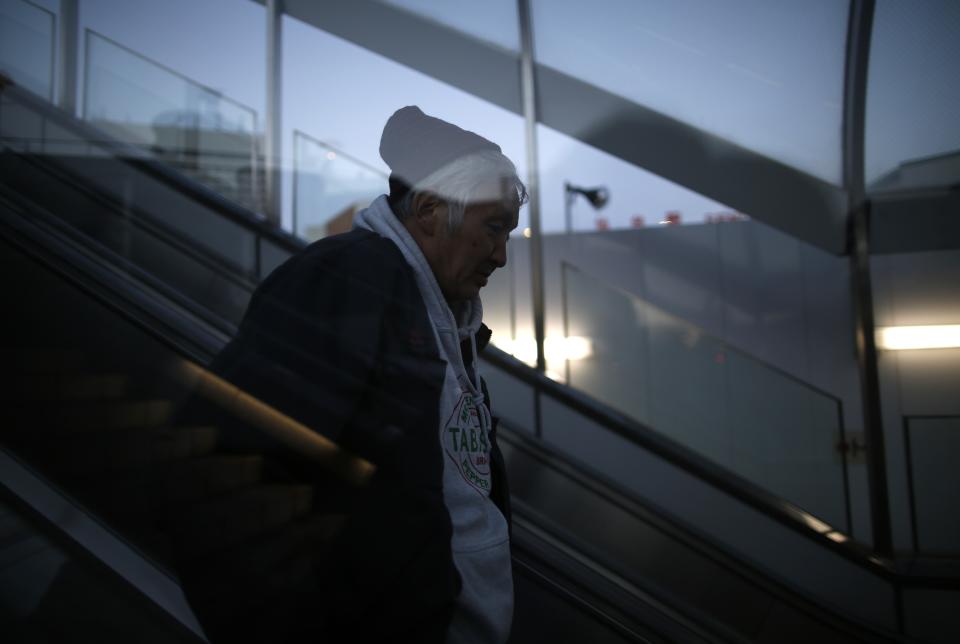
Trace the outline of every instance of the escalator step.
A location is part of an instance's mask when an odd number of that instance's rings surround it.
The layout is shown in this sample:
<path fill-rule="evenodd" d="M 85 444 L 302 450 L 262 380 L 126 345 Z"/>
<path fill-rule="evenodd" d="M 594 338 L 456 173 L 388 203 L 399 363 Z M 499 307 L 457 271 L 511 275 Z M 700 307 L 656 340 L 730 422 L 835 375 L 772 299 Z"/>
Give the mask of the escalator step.
<path fill-rule="evenodd" d="M 191 504 L 183 509 L 182 513 L 172 518 L 166 532 L 170 542 L 181 556 L 187 558 L 206 555 L 229 548 L 245 540 L 253 538 L 308 513 L 312 503 L 312 487 L 303 485 L 263 485 Z"/>
<path fill-rule="evenodd" d="M 0 514 L 0 548 L 4 547 L 4 545 L 19 540 L 22 534 L 30 532 L 31 528 L 27 522 L 15 512 L 9 510 Z"/>
<path fill-rule="evenodd" d="M 46 347 L 12 348 L 6 347 L 0 350 L 0 356 L 8 373 L 25 374 L 81 374 L 90 368 L 85 354 L 75 349 L 66 349 Z"/>
<path fill-rule="evenodd" d="M 208 454 L 215 448 L 218 430 L 214 427 L 152 427 L 133 431 L 127 429 L 95 434 L 97 440 L 93 440 L 93 435 L 83 435 L 64 438 L 48 444 L 33 442 L 23 448 L 22 452 L 27 460 L 39 463 L 47 471 L 55 474 L 58 478 L 89 474 L 121 471 Z"/>
<path fill-rule="evenodd" d="M 262 460 L 259 456 L 227 455 L 215 455 L 165 463 L 141 469 L 110 473 L 108 478 L 91 475 L 70 479 L 65 485 L 76 497 L 118 527 L 152 531 L 168 515 L 175 512 L 185 504 L 195 503 L 199 500 L 255 485 L 260 481 Z"/>
<path fill-rule="evenodd" d="M 320 600 L 319 576 L 323 574 L 324 562 L 330 556 L 329 547 L 341 528 L 343 520 L 342 515 L 316 515 L 286 526 L 282 530 L 254 542 L 242 544 L 221 555 L 206 559 L 205 565 L 184 571 L 181 575 L 190 603 L 212 641 L 286 641 L 292 634 L 282 632 L 284 627 L 302 631 L 314 631 L 322 624 L 323 608 L 315 602 Z M 316 634 L 294 638 L 292 641 L 317 641 Z"/>
<path fill-rule="evenodd" d="M 257 594 L 264 597 L 279 594 L 299 584 L 315 571 L 315 564 L 326 557 L 331 543 L 339 533 L 343 523 L 343 515 L 314 515 L 284 526 L 281 530 L 273 531 L 257 539 L 245 542 L 213 556 L 206 557 L 190 566 L 188 573 L 191 581 L 191 601 L 217 603 L 218 599 L 234 593 Z"/>
<path fill-rule="evenodd" d="M 114 399 L 124 396 L 128 389 L 128 378 L 121 374 L 69 375 L 57 373 L 22 375 L 2 392 L 3 400 L 13 401 L 96 400 Z"/>
<path fill-rule="evenodd" d="M 63 436 L 78 432 L 127 428 L 156 427 L 168 422 L 172 416 L 175 406 L 170 400 L 159 400 L 113 401 L 80 401 L 54 405 L 28 404 L 12 410 L 12 422 L 9 428 L 15 432 L 27 430 L 32 436 L 43 430 L 50 431 L 50 435 Z"/>

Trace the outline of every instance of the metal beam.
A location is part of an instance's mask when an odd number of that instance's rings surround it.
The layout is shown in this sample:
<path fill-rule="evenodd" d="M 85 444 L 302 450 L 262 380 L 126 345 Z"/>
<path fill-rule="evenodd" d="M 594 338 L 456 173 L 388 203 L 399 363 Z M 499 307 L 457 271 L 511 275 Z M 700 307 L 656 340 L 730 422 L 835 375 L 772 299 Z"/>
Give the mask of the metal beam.
<path fill-rule="evenodd" d="M 544 346 L 545 338 L 545 299 L 543 281 L 543 247 L 539 200 L 539 166 L 536 130 L 537 118 L 536 81 L 533 57 L 533 38 L 529 0 L 518 0 L 518 13 L 521 41 L 521 84 L 525 125 L 528 179 L 527 185 L 529 198 L 528 212 L 531 235 L 530 239 L 531 257 L 531 293 L 533 312 L 533 322 L 536 345 L 536 367 L 541 373 L 546 371 Z"/>
<path fill-rule="evenodd" d="M 802 240 L 838 255 L 844 253 L 846 196 L 843 189 L 733 143 L 546 66 L 537 65 L 537 75 L 541 122 L 578 140 L 724 204 Z"/>
<path fill-rule="evenodd" d="M 284 11 L 294 18 L 342 38 L 519 115 L 523 115 L 521 92 L 519 55 L 420 16 L 384 3 L 370 0 L 352 0 L 348 2 L 318 2 L 314 0 L 284 0 Z"/>
<path fill-rule="evenodd" d="M 864 146 L 866 89 L 870 44 L 874 11 L 874 0 L 851 0 L 847 40 L 844 109 L 844 179 L 849 199 L 849 223 L 848 244 L 855 315 L 855 342 L 861 387 L 869 485 L 872 537 L 875 553 L 886 557 L 892 556 L 893 551 L 880 390 L 870 267 L 870 203 L 866 200 L 864 177 Z"/>

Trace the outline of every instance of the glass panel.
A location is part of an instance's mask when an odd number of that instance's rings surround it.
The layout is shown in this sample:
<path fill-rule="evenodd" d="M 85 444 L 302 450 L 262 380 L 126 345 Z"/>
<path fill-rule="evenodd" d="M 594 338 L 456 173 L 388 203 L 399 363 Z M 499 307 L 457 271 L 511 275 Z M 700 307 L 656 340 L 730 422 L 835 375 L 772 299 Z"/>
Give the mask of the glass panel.
<path fill-rule="evenodd" d="M 925 554 L 954 555 L 960 553 L 960 518 L 956 511 L 956 496 L 960 489 L 960 475 L 956 467 L 956 456 L 960 451 L 960 416 L 939 418 L 909 418 L 907 423 L 910 463 L 917 544 L 917 550 Z"/>
<path fill-rule="evenodd" d="M 229 0 L 124 0 L 120 2 L 97 2 L 78 0 L 80 37 L 89 29 L 134 51 L 141 56 L 190 79 L 262 114 L 265 110 L 266 36 L 264 3 Z M 86 65 L 81 64 L 80 86 L 84 85 L 82 74 Z"/>
<path fill-rule="evenodd" d="M 497 143 L 517 166 L 521 177 L 525 177 L 524 122 L 519 116 L 370 51 L 289 17 L 284 17 L 283 100 L 284 148 L 293 149 L 296 132 L 326 147 L 351 161 L 354 174 L 357 166 L 387 176 L 389 169 L 379 156 L 379 143 L 383 126 L 393 112 L 406 105 L 418 105 L 427 113 L 473 131 Z M 325 213 L 322 199 L 312 196 L 309 201 L 299 198 L 302 185 L 298 183 L 297 212 L 311 214 L 311 222 L 322 222 L 337 214 L 341 207 Z M 292 228 L 294 212 L 291 185 L 284 192 L 284 228 Z M 362 173 L 364 189 L 374 174 Z M 520 231 L 525 225 L 526 209 L 521 209 Z M 387 192 L 387 181 L 382 179 L 378 192 Z M 337 61 L 333 64 L 317 64 L 317 61 Z M 442 57 L 445 51 L 439 50 L 433 54 Z"/>
<path fill-rule="evenodd" d="M 252 290 L 251 283 L 237 274 L 256 277 L 256 233 L 132 164 L 115 157 L 87 137 L 94 134 L 75 124 L 67 128 L 70 119 L 45 102 L 22 100 L 23 94 L 5 93 L 0 108 L 0 143 L 22 154 L 4 154 L 0 182 L 37 218 L 56 218 L 115 254 L 185 295 L 201 303 L 224 320 L 238 323 Z"/>
<path fill-rule="evenodd" d="M 695 326 L 636 296 L 611 287 L 578 270 L 567 267 L 564 273 L 567 337 L 589 348 L 589 353 L 565 361 L 569 383 L 776 494 L 799 505 L 835 526 L 847 526 L 844 466 L 833 448 L 840 434 L 841 402 Z"/>
<path fill-rule="evenodd" d="M 87 31 L 83 117 L 108 134 L 158 158 L 239 203 L 257 209 L 261 193 L 256 151 L 257 116 L 254 110 L 156 63 L 92 31 Z"/>
<path fill-rule="evenodd" d="M 32 4 L 23 0 L 0 0 L 0 72 L 10 77 L 14 82 L 35 93 L 49 100 L 53 100 L 54 76 L 54 42 L 55 18 L 53 14 Z"/>
<path fill-rule="evenodd" d="M 388 174 L 381 169 L 369 166 L 343 152 L 295 130 L 294 135 L 294 166 L 293 203 L 294 233 L 308 240 L 313 241 L 329 235 L 348 231 L 355 212 L 368 206 L 372 200 L 384 192 Z"/>
<path fill-rule="evenodd" d="M 848 503 L 843 462 L 835 447 L 840 436 L 841 402 L 844 427 L 861 428 L 859 384 L 850 333 L 849 280 L 846 262 L 778 231 L 724 205 L 540 125 L 544 264 L 547 375 L 581 389 L 814 513 L 832 525 L 864 534 L 869 524 L 863 464 L 851 464 L 848 472 L 855 495 Z M 493 341 L 531 363 L 534 353 L 527 273 L 514 280 L 516 337 Z M 607 203 L 596 209 L 582 191 L 567 201 L 567 183 L 586 189 L 606 188 Z M 576 269 L 592 278 L 590 286 L 563 284 Z M 513 254 L 527 254 L 529 245 L 522 239 L 514 241 Z M 572 232 L 566 233 L 568 214 Z"/>
<path fill-rule="evenodd" d="M 537 125 L 537 134 L 540 163 L 541 209 L 542 230 L 546 233 L 562 232 L 570 229 L 575 232 L 585 231 L 635 229 L 673 225 L 699 224 L 707 222 L 743 220 L 747 218 L 731 208 L 543 125 Z M 576 192 L 576 188 L 605 188 L 607 197 L 606 203 L 596 206 L 583 194 Z"/>
<path fill-rule="evenodd" d="M 483 368 L 482 372 L 490 393 L 493 414 L 500 419 L 503 424 L 511 430 L 535 434 L 534 403 L 534 391 L 532 387 L 524 382 L 494 367 L 483 361 Z"/>
<path fill-rule="evenodd" d="M 699 0 L 657 3 L 613 0 L 585 3 L 532 0 L 533 24 L 537 61 L 650 108 L 833 183 L 841 183 L 841 127 L 844 66 L 848 2 L 773 3 L 756 0 L 721 3 Z"/>
<path fill-rule="evenodd" d="M 872 191 L 952 185 L 960 178 L 960 86 L 956 81 L 960 74 L 960 4 L 949 0 L 931 0 L 920 3 L 906 3 L 893 0 L 878 0 L 876 7 L 871 45 L 866 111 L 865 178 Z"/>
<path fill-rule="evenodd" d="M 420 15 L 437 22 L 515 52 L 520 50 L 517 4 L 515 0 L 500 0 L 479 3 L 468 0 L 450 0 L 440 3 L 429 0 L 379 0 L 385 4 L 389 4 Z"/>
<path fill-rule="evenodd" d="M 548 376 L 563 380 L 563 364 L 550 366 L 551 357 L 563 353 L 561 266 L 575 255 L 579 264 L 590 265 L 600 261 L 611 267 L 615 266 L 618 281 L 629 289 L 635 284 L 641 259 L 635 244 L 654 231 L 689 227 L 712 231 L 701 224 L 712 222 L 742 222 L 749 219 L 735 210 L 542 125 L 537 128 L 540 158 L 541 218 L 544 235 L 544 282 L 546 306 L 546 333 L 553 350 L 547 350 Z M 529 246 L 523 237 L 512 241 L 510 274 L 494 278 L 509 283 L 510 307 L 510 336 L 505 338 L 505 329 L 494 326 L 494 342 L 530 364 L 535 364 L 536 347 L 533 338 L 532 310 L 530 301 Z M 598 208 L 573 188 L 605 190 L 607 202 Z M 565 234 L 568 224 L 574 234 Z M 703 233 L 692 233 L 701 238 Z"/>

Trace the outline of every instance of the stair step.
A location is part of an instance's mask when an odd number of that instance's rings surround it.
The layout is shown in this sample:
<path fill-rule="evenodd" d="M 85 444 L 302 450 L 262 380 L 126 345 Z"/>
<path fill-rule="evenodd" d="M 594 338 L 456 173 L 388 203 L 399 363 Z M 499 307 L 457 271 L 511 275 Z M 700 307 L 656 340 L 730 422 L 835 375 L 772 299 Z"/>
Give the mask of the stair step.
<path fill-rule="evenodd" d="M 180 515 L 171 519 L 167 534 L 170 541 L 182 557 L 191 558 L 225 550 L 241 542 L 255 537 L 304 515 L 310 511 L 312 502 L 312 487 L 304 485 L 262 485 L 192 504 Z"/>
<path fill-rule="evenodd" d="M 97 440 L 92 440 L 90 436 L 74 436 L 53 441 L 46 445 L 34 443 L 23 449 L 23 454 L 28 460 L 41 463 L 46 469 L 55 471 L 59 478 L 128 470 L 208 454 L 214 449 L 217 439 L 217 428 L 202 427 L 154 427 L 135 431 L 123 430 L 96 434 Z"/>
<path fill-rule="evenodd" d="M 205 558 L 202 565 L 182 570 L 181 577 L 191 605 L 198 616 L 202 616 L 207 633 L 215 640 L 234 641 L 248 638 L 252 641 L 279 639 L 286 641 L 290 634 L 281 633 L 282 626 L 296 625 L 297 629 L 309 628 L 323 620 L 315 603 L 319 596 L 317 580 L 323 575 L 323 563 L 330 555 L 330 547 L 342 528 L 344 515 L 312 515 L 258 540 L 241 545 L 221 554 Z"/>
<path fill-rule="evenodd" d="M 129 428 L 156 427 L 169 422 L 175 409 L 174 403 L 168 400 L 159 399 L 155 400 L 90 401 L 72 402 L 66 404 L 48 405 L 27 404 L 14 411 L 11 429 L 19 433 L 28 432 L 36 436 L 42 431 L 48 431 L 55 435 L 69 435 L 77 432 Z"/>
<path fill-rule="evenodd" d="M 66 348 L 40 347 L 25 347 L 12 348 L 8 347 L 0 350 L 0 357 L 8 373 L 39 374 L 81 373 L 89 367 L 87 357 L 79 350 Z"/>
<path fill-rule="evenodd" d="M 30 531 L 31 527 L 23 518 L 6 507 L 6 511 L 0 513 L 0 548 L 5 543 L 19 539 L 22 534 Z"/>
<path fill-rule="evenodd" d="M 71 375 L 59 373 L 51 374 L 21 374 L 2 394 L 4 400 L 23 402 L 53 401 L 62 400 L 103 400 L 120 398 L 128 392 L 128 378 L 122 374 L 99 374 Z"/>
<path fill-rule="evenodd" d="M 281 530 L 271 532 L 261 537 L 203 559 L 193 570 L 194 578 L 210 580 L 202 585 L 201 597 L 209 590 L 210 597 L 220 594 L 219 586 L 235 588 L 242 586 L 260 587 L 269 580 L 278 581 L 272 574 L 287 568 L 292 564 L 305 576 L 312 571 L 312 563 L 325 557 L 331 544 L 342 528 L 344 520 L 344 515 L 311 515 L 296 522 L 283 526 Z M 279 592 L 286 584 L 272 584 Z"/>
<path fill-rule="evenodd" d="M 255 455 L 214 455 L 164 463 L 141 469 L 112 474 L 106 479 L 97 475 L 73 478 L 65 484 L 78 498 L 118 527 L 148 531 L 155 530 L 167 515 L 174 513 L 185 504 L 191 504 L 203 499 L 254 485 L 261 480 L 262 458 Z"/>

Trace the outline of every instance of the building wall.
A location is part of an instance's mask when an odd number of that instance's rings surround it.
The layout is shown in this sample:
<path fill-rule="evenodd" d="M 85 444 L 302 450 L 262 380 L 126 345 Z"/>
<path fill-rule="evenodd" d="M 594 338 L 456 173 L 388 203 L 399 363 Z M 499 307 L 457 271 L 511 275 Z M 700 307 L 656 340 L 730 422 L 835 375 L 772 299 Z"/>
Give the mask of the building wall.
<path fill-rule="evenodd" d="M 895 543 L 898 549 L 913 550 L 916 546 L 924 554 L 960 554 L 960 516 L 956 511 L 956 500 L 960 487 L 960 476 L 956 466 L 960 453 L 960 349 L 927 349 L 900 351 L 881 351 L 879 361 L 883 415 Z M 904 326 L 960 323 L 960 250 L 876 256 L 872 259 L 876 320 L 878 326 Z"/>

